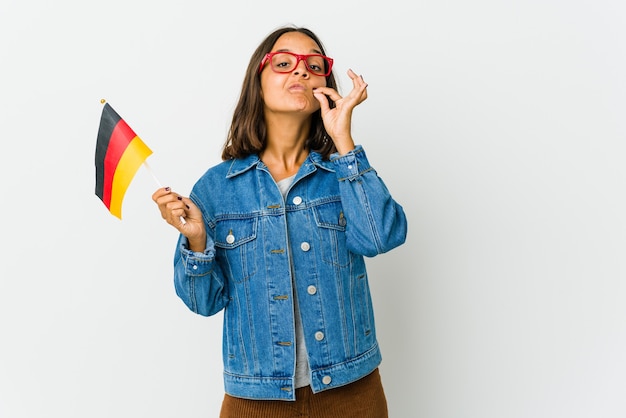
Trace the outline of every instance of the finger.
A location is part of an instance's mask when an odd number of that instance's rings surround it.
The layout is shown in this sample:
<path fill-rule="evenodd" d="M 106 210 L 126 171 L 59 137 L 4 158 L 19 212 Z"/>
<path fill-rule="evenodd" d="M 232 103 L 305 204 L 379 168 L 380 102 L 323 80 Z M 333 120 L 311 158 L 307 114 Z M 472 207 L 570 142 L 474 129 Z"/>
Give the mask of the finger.
<path fill-rule="evenodd" d="M 171 211 L 177 209 L 186 210 L 184 209 L 189 208 L 188 204 L 183 201 L 184 197 L 173 193 L 174 194 L 164 196 L 159 200 L 159 204 L 163 206 L 167 211 Z"/>
<path fill-rule="evenodd" d="M 316 88 L 313 92 L 314 97 L 317 99 L 320 104 L 320 106 L 322 114 L 326 113 L 330 108 L 328 97 L 326 95 L 320 88 Z"/>
<path fill-rule="evenodd" d="M 167 193 L 159 196 L 155 196 L 156 200 L 155 201 L 159 207 L 162 211 L 166 209 L 166 207 L 169 203 L 177 201 L 179 196 L 177 194 L 173 193 Z"/>
<path fill-rule="evenodd" d="M 180 224 L 180 218 L 185 216 L 186 214 L 185 209 L 182 207 L 174 207 L 176 208 L 171 208 L 169 211 L 169 217 L 171 221 L 172 224 L 175 225 Z"/>
<path fill-rule="evenodd" d="M 342 99 L 342 96 L 334 89 L 326 87 L 318 87 L 313 92 L 316 98 L 320 94 L 322 94 L 326 96 L 335 102 L 336 102 Z"/>
<path fill-rule="evenodd" d="M 336 97 L 340 97 L 338 92 L 334 89 L 329 87 L 315 87 L 317 88 L 313 89 L 313 93 L 314 95 L 321 94 L 328 96 L 332 98 Z"/>
<path fill-rule="evenodd" d="M 202 212 L 194 203 L 189 197 L 178 196 L 178 200 L 180 200 L 184 205 L 184 214 L 179 217 L 179 221 L 183 226 L 187 224 L 187 219 L 194 221 L 202 221 Z"/>
<path fill-rule="evenodd" d="M 165 219 L 168 223 L 177 228 L 182 232 L 182 228 L 187 224 L 187 212 L 183 207 L 178 209 L 174 209 L 169 211 Z"/>
<path fill-rule="evenodd" d="M 353 80 L 353 89 L 350 95 L 356 98 L 358 104 L 364 101 L 367 97 L 367 89 L 368 85 L 363 79 L 362 75 L 357 75 L 354 71 L 350 70 L 348 72 L 349 77 Z"/>
<path fill-rule="evenodd" d="M 171 193 L 171 188 L 169 187 L 162 187 L 158 189 L 152 194 L 152 197 L 153 201 L 157 202 L 158 200 L 159 199 L 164 196 Z"/>
<path fill-rule="evenodd" d="M 359 89 L 361 91 L 365 89 L 368 85 L 364 80 L 362 75 L 357 75 L 353 70 L 349 69 L 348 71 L 348 75 L 351 79 L 353 82 L 354 87 Z"/>
<path fill-rule="evenodd" d="M 356 73 L 351 69 L 348 70 L 348 75 L 353 82 L 356 83 L 365 83 L 363 78 L 362 75 L 359 75 Z"/>

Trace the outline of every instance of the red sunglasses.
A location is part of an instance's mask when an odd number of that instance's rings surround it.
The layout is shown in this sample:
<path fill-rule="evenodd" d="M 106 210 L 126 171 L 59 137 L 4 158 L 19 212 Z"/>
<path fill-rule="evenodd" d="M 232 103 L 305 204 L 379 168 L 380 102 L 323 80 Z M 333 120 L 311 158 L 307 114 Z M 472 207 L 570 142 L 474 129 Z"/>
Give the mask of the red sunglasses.
<path fill-rule="evenodd" d="M 306 68 L 311 74 L 319 76 L 329 76 L 332 70 L 333 62 L 332 58 L 319 54 L 310 54 L 302 55 L 284 51 L 273 52 L 267 53 L 261 62 L 257 73 L 261 73 L 265 65 L 269 62 L 273 71 L 279 73 L 291 73 L 296 69 L 300 61 L 304 61 Z"/>

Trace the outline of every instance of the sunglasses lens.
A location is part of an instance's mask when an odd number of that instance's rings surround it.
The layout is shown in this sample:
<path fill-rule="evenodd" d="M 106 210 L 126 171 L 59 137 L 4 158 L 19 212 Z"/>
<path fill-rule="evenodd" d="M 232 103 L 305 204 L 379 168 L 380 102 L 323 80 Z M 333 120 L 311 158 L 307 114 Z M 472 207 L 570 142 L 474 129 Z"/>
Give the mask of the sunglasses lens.
<path fill-rule="evenodd" d="M 277 72 L 282 73 L 287 73 L 292 71 L 296 66 L 297 61 L 297 57 L 290 54 L 284 53 L 277 53 L 272 56 L 271 61 L 272 69 Z"/>
<path fill-rule="evenodd" d="M 326 75 L 326 70 L 329 66 L 326 58 L 322 56 L 318 56 L 314 55 L 307 58 L 307 66 L 312 73 L 318 75 Z"/>
<path fill-rule="evenodd" d="M 294 71 L 299 62 L 298 57 L 289 53 L 284 53 L 280 52 L 273 55 L 271 59 L 271 65 L 273 70 L 280 73 L 288 73 Z M 319 55 L 310 55 L 306 57 L 306 64 L 309 71 L 313 74 L 323 76 L 329 71 L 331 64 L 327 57 Z"/>

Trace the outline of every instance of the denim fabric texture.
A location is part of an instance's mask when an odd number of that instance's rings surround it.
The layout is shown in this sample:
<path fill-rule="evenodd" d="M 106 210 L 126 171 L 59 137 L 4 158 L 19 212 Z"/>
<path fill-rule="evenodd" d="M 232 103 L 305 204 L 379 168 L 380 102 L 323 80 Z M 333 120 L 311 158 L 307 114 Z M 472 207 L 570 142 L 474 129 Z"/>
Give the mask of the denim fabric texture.
<path fill-rule="evenodd" d="M 192 311 L 207 317 L 224 310 L 223 352 L 225 392 L 232 396 L 251 399 L 272 399 L 293 400 L 295 396 L 294 378 L 295 366 L 294 293 L 298 298 L 311 371 L 311 388 L 314 393 L 348 384 L 372 372 L 382 361 L 376 334 L 373 308 L 364 258 L 386 252 L 405 242 L 408 223 L 403 209 L 390 195 L 387 188 L 369 163 L 362 147 L 358 145 L 353 151 L 341 156 L 334 154 L 330 160 L 323 160 L 319 154 L 312 151 L 300 168 L 285 199 L 265 165 L 257 155 L 223 162 L 208 170 L 193 187 L 190 197 L 203 213 L 207 234 L 206 250 L 202 253 L 189 251 L 185 236 L 180 236 L 174 258 L 175 286 L 177 294 Z"/>

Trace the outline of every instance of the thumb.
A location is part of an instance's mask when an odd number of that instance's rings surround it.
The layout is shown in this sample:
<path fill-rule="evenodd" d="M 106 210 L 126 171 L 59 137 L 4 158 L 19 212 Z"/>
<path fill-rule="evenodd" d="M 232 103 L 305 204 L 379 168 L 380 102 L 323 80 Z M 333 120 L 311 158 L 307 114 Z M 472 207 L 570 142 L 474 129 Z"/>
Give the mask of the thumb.
<path fill-rule="evenodd" d="M 330 110 L 330 107 L 328 99 L 324 93 L 319 88 L 315 88 L 314 90 L 313 88 L 313 94 L 320 104 L 322 115 Z"/>

